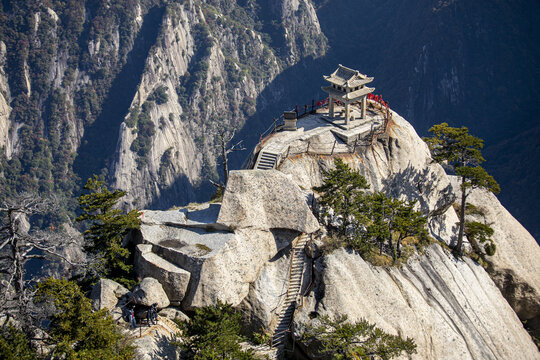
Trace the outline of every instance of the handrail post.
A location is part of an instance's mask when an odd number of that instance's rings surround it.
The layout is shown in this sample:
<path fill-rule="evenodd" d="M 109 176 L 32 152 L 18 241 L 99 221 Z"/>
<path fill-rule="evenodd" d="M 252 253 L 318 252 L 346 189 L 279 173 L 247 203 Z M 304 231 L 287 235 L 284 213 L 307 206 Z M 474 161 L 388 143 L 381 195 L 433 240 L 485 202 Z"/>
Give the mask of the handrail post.
<path fill-rule="evenodd" d="M 334 152 L 334 151 L 337 141 L 335 138 L 331 153 L 332 156 Z"/>

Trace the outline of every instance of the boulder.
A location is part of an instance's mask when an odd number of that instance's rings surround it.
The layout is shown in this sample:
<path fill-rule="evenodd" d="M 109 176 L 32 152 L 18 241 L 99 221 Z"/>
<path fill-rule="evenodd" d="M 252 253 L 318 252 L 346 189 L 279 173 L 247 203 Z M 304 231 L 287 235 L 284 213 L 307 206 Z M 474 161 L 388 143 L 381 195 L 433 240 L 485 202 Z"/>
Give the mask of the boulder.
<path fill-rule="evenodd" d="M 215 305 L 218 301 L 238 305 L 248 293 L 250 284 L 255 281 L 261 268 L 281 250 L 288 247 L 299 234 L 297 230 L 290 230 L 279 228 L 270 231 L 251 228 L 238 229 L 231 231 L 228 226 L 217 227 L 213 226 L 204 227 L 200 224 L 212 224 L 215 208 L 211 206 L 204 210 L 187 211 L 187 218 L 195 224 L 186 223 L 181 218 L 177 224 L 171 216 L 167 222 L 143 222 L 134 235 L 141 244 L 137 249 L 136 269 L 153 268 L 156 273 L 147 273 L 152 277 L 159 279 L 173 304 L 177 305 L 177 296 L 173 284 L 182 284 L 183 274 L 182 269 L 190 274 L 187 290 L 181 304 L 182 309 L 188 310 L 209 305 Z M 307 209 L 304 201 L 300 204 Z M 173 273 L 165 269 L 174 269 Z"/>
<path fill-rule="evenodd" d="M 179 309 L 174 307 L 169 307 L 164 309 L 159 312 L 159 316 L 164 317 L 171 320 L 178 319 L 182 321 L 189 321 L 189 317 L 185 314 Z"/>
<path fill-rule="evenodd" d="M 136 247 L 135 262 L 136 271 L 140 278 L 150 277 L 157 279 L 162 286 L 168 298 L 173 305 L 179 305 L 184 297 L 190 280 L 190 273 L 187 271 L 160 257 L 152 252 L 152 245 L 146 244 L 141 244 Z"/>
<path fill-rule="evenodd" d="M 170 302 L 162 286 L 159 281 L 155 279 L 150 277 L 145 277 L 141 282 L 136 288 L 133 292 L 133 296 L 135 303 L 141 305 L 150 306 L 156 302 L 158 309 L 162 309 L 169 306 Z"/>
<path fill-rule="evenodd" d="M 112 310 L 115 308 L 120 298 L 128 293 L 129 293 L 128 289 L 116 282 L 112 280 L 102 278 L 93 288 L 91 292 L 92 306 L 94 310 L 99 310 L 105 308 Z"/>
<path fill-rule="evenodd" d="M 306 203 L 304 195 L 299 187 L 287 176 L 277 170 L 239 170 L 230 172 L 227 185 L 218 219 L 219 223 L 235 228 L 252 228 L 266 230 L 278 228 L 294 230 L 305 233 L 312 233 L 319 229 L 319 224 Z"/>

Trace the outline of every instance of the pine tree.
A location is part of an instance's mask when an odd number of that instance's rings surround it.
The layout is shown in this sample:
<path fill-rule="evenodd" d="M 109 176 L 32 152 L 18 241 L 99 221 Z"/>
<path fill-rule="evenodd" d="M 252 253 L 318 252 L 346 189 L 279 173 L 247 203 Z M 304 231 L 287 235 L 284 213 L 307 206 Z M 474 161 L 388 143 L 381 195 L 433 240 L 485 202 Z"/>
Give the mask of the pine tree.
<path fill-rule="evenodd" d="M 500 188 L 497 182 L 479 165 L 486 160 L 482 157 L 481 150 L 484 147 L 483 140 L 468 133 L 468 128 L 464 127 L 458 128 L 450 127 L 446 122 L 432 127 L 429 132 L 433 133 L 432 137 L 423 139 L 428 145 L 435 161 L 442 163 L 452 168 L 460 179 L 461 185 L 461 209 L 465 209 L 466 205 L 466 200 L 472 189 L 477 188 L 483 188 L 496 194 L 500 192 Z M 461 255 L 465 225 L 465 211 L 460 211 L 458 239 L 454 250 L 457 255 Z"/>
<path fill-rule="evenodd" d="M 132 210 L 126 214 L 119 209 L 114 208 L 120 199 L 125 195 L 125 191 L 116 190 L 112 193 L 104 183 L 95 176 L 88 180 L 84 188 L 91 193 L 82 195 L 78 199 L 79 205 L 83 212 L 76 221 L 91 221 L 90 228 L 83 233 L 86 241 L 85 250 L 89 253 L 98 257 L 96 269 L 98 275 L 109 277 L 128 286 L 134 285 L 131 277 L 132 266 L 127 263 L 130 256 L 130 251 L 122 245 L 123 237 L 132 229 L 138 229 L 140 225 L 139 214 L 137 210 Z"/>
<path fill-rule="evenodd" d="M 323 186 L 313 188 L 322 194 L 319 202 L 322 206 L 332 208 L 336 215 L 341 215 L 343 219 L 340 232 L 344 236 L 347 226 L 351 224 L 351 216 L 355 216 L 361 218 L 360 208 L 364 194 L 364 190 L 369 189 L 369 185 L 364 177 L 360 174 L 358 170 L 353 170 L 339 158 L 334 161 L 335 169 L 322 172 L 325 180 Z"/>
<path fill-rule="evenodd" d="M 333 320 L 327 316 L 322 316 L 307 325 L 306 330 L 303 336 L 305 340 L 316 340 L 321 344 L 320 351 L 321 354 L 336 360 L 377 359 L 391 359 L 401 355 L 403 352 L 409 355 L 416 353 L 416 345 L 412 339 L 408 338 L 406 340 L 399 336 L 389 334 L 364 319 L 355 323 L 351 323 L 347 321 L 347 316 L 343 315 Z"/>
<path fill-rule="evenodd" d="M 211 359 L 221 359 L 250 360 L 255 359 L 251 351 L 243 351 L 239 343 L 243 339 L 240 335 L 240 314 L 234 312 L 230 304 L 224 304 L 218 301 L 217 306 L 208 306 L 196 309 L 193 318 L 189 321 L 176 321 L 182 331 L 184 341 L 178 344 L 185 352 L 182 358 L 198 360 Z"/>
<path fill-rule="evenodd" d="M 134 349 L 127 342 L 116 326 L 114 321 L 106 309 L 92 312 L 91 303 L 74 281 L 50 279 L 38 283 L 35 301 L 51 311 L 48 317 L 50 322 L 48 332 L 55 347 L 50 358 L 72 360 L 79 359 L 128 360 L 134 357 Z"/>
<path fill-rule="evenodd" d="M 0 359 L 9 360 L 36 360 L 37 358 L 36 352 L 32 348 L 27 336 L 24 332 L 16 328 L 9 323 L 7 325 L 0 329 Z"/>
<path fill-rule="evenodd" d="M 426 228 L 427 218 L 420 212 L 414 210 L 416 202 L 409 202 L 402 200 L 391 198 L 381 192 L 377 192 L 364 198 L 362 210 L 367 218 L 365 232 L 359 232 L 358 236 L 364 244 L 378 245 L 380 254 L 382 253 L 385 242 L 394 262 L 402 256 L 402 242 L 405 238 L 413 236 L 419 238 L 420 242 L 427 238 L 427 232 Z"/>

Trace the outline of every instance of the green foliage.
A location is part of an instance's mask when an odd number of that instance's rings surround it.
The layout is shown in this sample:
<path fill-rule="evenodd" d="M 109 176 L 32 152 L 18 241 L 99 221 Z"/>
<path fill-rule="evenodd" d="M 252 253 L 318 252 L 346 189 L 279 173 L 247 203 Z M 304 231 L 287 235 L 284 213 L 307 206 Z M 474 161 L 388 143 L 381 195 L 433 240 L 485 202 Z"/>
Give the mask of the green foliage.
<path fill-rule="evenodd" d="M 188 359 L 204 360 L 209 359 L 231 359 L 246 360 L 255 359 L 251 351 L 243 351 L 238 343 L 243 339 L 240 335 L 240 314 L 234 312 L 231 305 L 218 302 L 217 306 L 208 306 L 196 309 L 193 318 L 189 321 L 176 321 L 182 332 L 185 341 L 178 344 L 185 353 L 183 358 Z"/>
<path fill-rule="evenodd" d="M 130 116 L 128 126 L 131 124 L 136 123 L 137 136 L 133 141 L 130 147 L 131 151 L 135 152 L 138 156 L 136 159 L 138 169 L 141 170 L 147 163 L 149 154 L 152 144 L 152 138 L 155 134 L 155 127 L 150 118 L 150 112 L 153 102 L 146 101 L 142 107 L 142 111 L 138 112 L 138 107 L 133 108 Z"/>
<path fill-rule="evenodd" d="M 384 252 L 392 256 L 394 264 L 398 258 L 402 257 L 402 241 L 408 237 L 416 237 L 420 243 L 426 242 L 428 236 L 426 229 L 427 218 L 420 212 L 414 210 L 415 202 L 408 202 L 401 200 L 389 198 L 383 192 L 379 192 L 366 196 L 362 210 L 367 220 L 365 223 L 366 229 L 365 233 L 361 231 L 356 233 L 356 241 L 353 247 L 364 254 L 370 252 L 377 246 L 381 255 Z"/>
<path fill-rule="evenodd" d="M 252 338 L 255 344 L 264 345 L 269 344 L 272 338 L 271 334 L 262 328 L 259 332 L 256 332 L 252 334 Z"/>
<path fill-rule="evenodd" d="M 479 165 L 486 160 L 482 157 L 481 150 L 484 147 L 483 140 L 468 133 L 468 128 L 464 127 L 458 128 L 449 127 L 447 123 L 441 123 L 432 127 L 429 132 L 433 133 L 432 137 L 423 139 L 428 144 L 434 160 L 452 168 L 461 180 L 461 209 L 465 208 L 466 204 L 466 199 L 472 189 L 477 188 L 483 188 L 494 193 L 500 193 L 500 188 L 497 182 Z M 465 211 L 461 211 L 460 215 L 458 240 L 454 250 L 459 256 L 462 251 L 463 238 L 465 227 Z M 495 249 L 490 245 L 490 253 Z"/>
<path fill-rule="evenodd" d="M 49 334 L 54 342 L 53 359 L 77 360 L 81 359 L 125 360 L 132 359 L 134 355 L 134 348 L 128 344 L 116 326 L 106 308 L 96 312 L 92 312 L 90 299 L 86 298 L 77 284 L 71 281 L 50 278 L 37 284 L 35 300 L 44 306 L 54 309 L 50 317 Z"/>
<path fill-rule="evenodd" d="M 129 287 L 134 284 L 131 273 L 133 267 L 127 263 L 130 256 L 130 251 L 122 246 L 122 238 L 132 229 L 138 229 L 140 225 L 137 209 L 132 210 L 127 214 L 118 209 L 114 208 L 120 198 L 125 195 L 125 191 L 116 190 L 111 193 L 104 182 L 98 180 L 97 175 L 88 180 L 84 188 L 90 193 L 81 195 L 78 200 L 82 213 L 75 221 L 89 221 L 91 225 L 89 229 L 83 233 L 86 241 L 85 250 L 100 259 L 96 267 L 97 274 L 111 278 Z"/>
<path fill-rule="evenodd" d="M 13 154 L 12 160 L 0 159 L 5 178 L 0 178 L 1 198 L 25 191 L 59 194 L 67 199 L 72 198 L 76 188 L 77 178 L 72 169 L 74 157 L 71 132 L 72 123 L 77 118 L 89 124 L 94 121 L 99 112 L 113 80 L 127 59 L 127 55 L 133 44 L 137 3 L 130 0 L 119 0 L 112 3 L 69 0 L 65 1 L 53 0 L 44 1 L 34 0 L 19 1 L 4 1 L 5 6 L 0 6 L 0 38 L 6 45 L 6 63 L 12 109 L 10 123 L 23 125 L 18 131 L 18 144 L 22 152 Z M 55 59 L 66 61 L 67 65 L 60 87 L 52 86 Z M 120 32 L 119 57 L 107 51 L 115 40 L 110 36 L 115 28 Z M 73 80 L 77 69 L 89 82 L 74 91 Z M 80 46 L 91 41 L 101 43 L 101 51 L 93 56 L 89 54 L 88 46 Z M 66 101 L 66 94 L 75 91 L 73 107 Z M 49 10 L 55 11 L 60 20 L 56 21 Z"/>
<path fill-rule="evenodd" d="M 406 340 L 399 336 L 389 334 L 365 320 L 354 323 L 347 322 L 347 316 L 343 315 L 333 320 L 326 316 L 319 317 L 309 323 L 304 334 L 306 340 L 315 340 L 321 343 L 320 353 L 325 356 L 331 357 L 336 360 L 373 359 L 381 359 L 385 360 L 394 358 L 399 356 L 403 353 L 410 355 L 416 353 L 416 345 L 412 339 L 408 338 Z"/>
<path fill-rule="evenodd" d="M 496 246 L 491 237 L 493 236 L 494 230 L 488 225 L 475 221 L 471 222 L 467 221 L 465 224 L 465 228 L 464 230 L 465 234 L 471 243 L 473 249 L 479 256 L 483 257 L 484 255 L 493 256 L 496 251 Z"/>
<path fill-rule="evenodd" d="M 148 98 L 149 101 L 154 101 L 156 104 L 161 105 L 167 103 L 168 101 L 167 87 L 165 86 L 158 86 Z"/>
<path fill-rule="evenodd" d="M 373 260 L 375 252 L 391 256 L 393 263 L 405 255 L 403 244 L 405 239 L 409 238 L 415 240 L 408 242 L 407 249 L 415 249 L 427 242 L 428 236 L 426 229 L 427 218 L 420 212 L 414 210 L 416 202 L 408 202 L 387 197 L 384 193 L 378 192 L 368 195 L 363 192 L 369 187 L 366 180 L 357 170 L 353 170 L 338 158 L 335 162 L 335 169 L 324 172 L 325 180 L 323 185 L 314 189 L 322 192 L 319 203 L 327 209 L 323 216 L 328 215 L 329 208 L 333 209 L 334 214 L 342 217 L 342 223 L 336 231 L 331 231 L 332 235 L 326 249 L 332 249 L 342 246 L 347 246 L 357 251 L 366 259 Z"/>
<path fill-rule="evenodd" d="M 451 166 L 456 167 L 476 165 L 486 160 L 482 157 L 481 150 L 484 147 L 483 140 L 468 133 L 468 128 L 464 127 L 458 128 L 449 127 L 447 123 L 441 123 L 430 128 L 429 132 L 433 133 L 433 137 L 423 138 L 428 145 L 432 153 L 433 159 L 438 162 L 446 162 Z"/>
<path fill-rule="evenodd" d="M 34 350 L 33 350 L 27 337 L 23 331 L 19 330 L 10 324 L 0 329 L 0 359 L 9 360 L 33 360 L 37 359 L 37 356 Z"/>
<path fill-rule="evenodd" d="M 455 168 L 456 175 L 460 176 L 461 178 L 465 180 L 462 184 L 462 190 L 465 191 L 470 188 L 483 188 L 497 194 L 500 192 L 500 187 L 493 177 L 488 174 L 482 167 L 478 166 L 473 167 L 465 166 Z"/>
<path fill-rule="evenodd" d="M 340 159 L 336 159 L 334 164 L 336 168 L 328 171 L 322 171 L 325 181 L 322 186 L 313 188 L 319 192 L 323 192 L 319 202 L 322 206 L 332 208 L 335 214 L 344 216 L 340 230 L 340 234 L 345 234 L 347 226 L 351 224 L 351 215 L 356 215 L 361 217 L 359 210 L 364 200 L 364 190 L 369 188 L 369 185 L 364 177 L 360 174 L 358 170 L 353 170 Z"/>

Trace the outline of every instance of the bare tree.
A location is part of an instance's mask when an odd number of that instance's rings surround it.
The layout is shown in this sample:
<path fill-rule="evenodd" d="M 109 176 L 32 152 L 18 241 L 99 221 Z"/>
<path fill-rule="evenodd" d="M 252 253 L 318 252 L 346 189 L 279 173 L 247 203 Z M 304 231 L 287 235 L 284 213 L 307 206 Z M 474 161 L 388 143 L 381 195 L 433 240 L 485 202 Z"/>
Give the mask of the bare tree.
<path fill-rule="evenodd" d="M 234 151 L 241 151 L 246 149 L 242 144 L 242 140 L 232 145 L 229 145 L 235 135 L 236 129 L 229 130 L 224 127 L 221 127 L 216 130 L 215 135 L 218 141 L 217 145 L 219 156 L 222 160 L 223 170 L 223 174 L 224 184 L 217 184 L 213 181 L 212 184 L 219 188 L 223 189 L 226 185 L 228 180 L 228 154 Z"/>
<path fill-rule="evenodd" d="M 44 260 L 50 256 L 61 259 L 71 265 L 79 265 L 62 255 L 62 249 L 75 242 L 73 238 L 58 232 L 31 229 L 28 218 L 34 215 L 43 215 L 57 211 L 58 208 L 56 198 L 43 198 L 34 194 L 25 193 L 0 203 L 0 314 L 6 319 L 13 318 L 22 325 L 30 325 L 32 321 L 32 303 L 33 291 L 32 284 L 35 280 L 28 277 L 26 271 L 28 262 L 33 259 L 40 259 Z"/>

